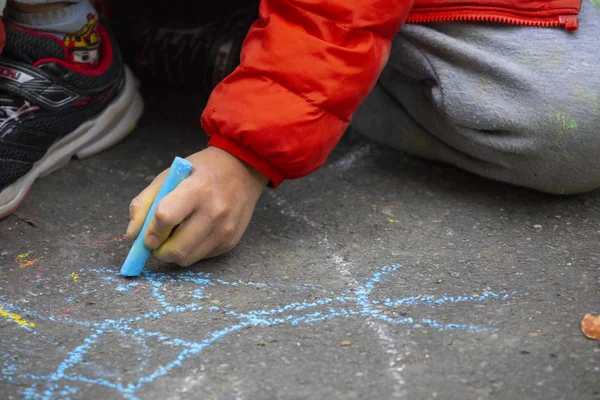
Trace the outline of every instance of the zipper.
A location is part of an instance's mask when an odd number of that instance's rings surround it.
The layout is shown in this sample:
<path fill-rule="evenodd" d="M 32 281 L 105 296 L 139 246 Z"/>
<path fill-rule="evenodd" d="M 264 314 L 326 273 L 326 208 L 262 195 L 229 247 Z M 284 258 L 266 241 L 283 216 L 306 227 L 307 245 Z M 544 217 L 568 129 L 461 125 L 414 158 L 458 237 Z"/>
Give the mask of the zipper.
<path fill-rule="evenodd" d="M 542 17 L 538 18 L 532 17 L 523 17 L 511 16 L 499 13 L 489 12 L 483 11 L 479 13 L 454 11 L 456 12 L 427 12 L 420 15 L 409 14 L 406 22 L 412 24 L 419 24 L 441 22 L 463 21 L 474 22 L 486 22 L 508 24 L 518 26 L 541 27 L 547 28 L 558 27 L 563 27 L 566 31 L 578 30 L 578 19 L 576 15 L 564 15 L 553 17 Z"/>

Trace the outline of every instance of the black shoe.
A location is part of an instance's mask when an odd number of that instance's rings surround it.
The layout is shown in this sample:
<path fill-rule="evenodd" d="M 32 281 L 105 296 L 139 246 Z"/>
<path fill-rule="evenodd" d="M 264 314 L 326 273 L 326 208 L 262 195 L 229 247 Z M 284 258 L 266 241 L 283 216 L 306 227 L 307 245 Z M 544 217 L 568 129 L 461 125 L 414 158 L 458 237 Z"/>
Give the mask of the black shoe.
<path fill-rule="evenodd" d="M 132 74 L 125 68 L 118 49 L 113 44 L 113 39 L 100 24 L 97 29 L 101 39 L 98 65 L 86 69 L 73 61 L 73 51 L 69 52 L 63 41 L 53 36 L 25 29 L 5 22 L 6 42 L 0 57 L 0 218 L 7 216 L 18 207 L 37 178 L 65 165 L 75 156 L 81 158 L 95 154 L 111 146 L 123 138 L 133 129 L 143 110 L 143 103 L 139 94 Z M 87 55 L 81 51 L 76 58 Z"/>
<path fill-rule="evenodd" d="M 169 2 L 169 9 L 146 7 L 137 8 L 134 2 L 124 2 L 114 3 L 111 20 L 114 27 L 127 64 L 131 66 L 134 73 L 144 84 L 163 85 L 184 84 L 191 87 L 209 90 L 233 71 L 239 64 L 241 46 L 252 23 L 258 18 L 258 3 L 254 0 L 229 1 L 225 1 L 231 11 L 239 2 L 244 7 L 235 12 L 226 13 L 224 8 L 215 12 L 212 5 L 210 19 L 206 13 L 189 13 L 190 2 L 181 3 Z M 136 13 L 136 19 L 132 21 L 131 14 Z M 185 7 L 188 11 L 185 15 Z"/>

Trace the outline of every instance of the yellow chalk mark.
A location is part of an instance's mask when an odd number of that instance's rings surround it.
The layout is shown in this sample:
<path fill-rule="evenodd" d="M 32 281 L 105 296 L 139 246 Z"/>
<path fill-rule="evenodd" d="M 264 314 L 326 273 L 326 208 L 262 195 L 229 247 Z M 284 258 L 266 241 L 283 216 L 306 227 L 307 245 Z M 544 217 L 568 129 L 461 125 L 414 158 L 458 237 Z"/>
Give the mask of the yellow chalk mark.
<path fill-rule="evenodd" d="M 22 326 L 35 327 L 35 324 L 32 322 L 28 322 L 21 317 L 20 315 L 13 313 L 9 313 L 5 311 L 1 306 L 0 308 L 0 316 L 1 316 L 6 319 L 9 319 L 14 321 L 18 324 Z"/>
<path fill-rule="evenodd" d="M 118 242 L 124 241 L 127 240 L 127 236 L 126 234 L 121 237 L 116 237 L 112 239 L 113 241 Z"/>
<path fill-rule="evenodd" d="M 74 272 L 72 272 L 71 275 L 72 280 L 76 282 L 79 278 L 79 276 Z"/>
<path fill-rule="evenodd" d="M 15 258 L 15 261 L 19 264 L 20 268 L 25 268 L 30 266 L 33 265 L 38 262 L 38 259 L 32 258 L 30 258 L 29 253 L 28 251 L 28 253 L 20 254 Z"/>
<path fill-rule="evenodd" d="M 396 219 L 388 218 L 387 217 L 388 222 L 393 223 L 399 223 L 400 221 Z"/>

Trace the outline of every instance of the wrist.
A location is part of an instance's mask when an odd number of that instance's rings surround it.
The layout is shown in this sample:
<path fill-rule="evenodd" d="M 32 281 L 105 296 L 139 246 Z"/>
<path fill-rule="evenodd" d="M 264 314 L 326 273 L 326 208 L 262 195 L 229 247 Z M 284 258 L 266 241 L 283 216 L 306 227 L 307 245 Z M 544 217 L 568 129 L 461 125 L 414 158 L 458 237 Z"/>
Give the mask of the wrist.
<path fill-rule="evenodd" d="M 221 149 L 250 165 L 259 171 L 268 178 L 268 185 L 274 188 L 280 185 L 285 180 L 285 174 L 278 168 L 274 165 L 266 158 L 257 153 L 251 148 L 241 144 L 224 136 L 217 134 L 213 134 L 209 142 L 209 147 L 216 147 Z"/>
<path fill-rule="evenodd" d="M 244 175 L 245 175 L 252 184 L 251 186 L 263 188 L 267 186 L 270 180 L 267 176 L 251 165 L 247 162 L 220 148 L 212 146 L 204 150 L 205 151 L 221 159 L 225 159 Z"/>
<path fill-rule="evenodd" d="M 244 161 L 240 160 L 240 162 L 244 164 L 244 165 L 255 182 L 263 188 L 267 186 L 270 180 L 269 178 L 257 169 L 255 168 L 251 165 Z"/>

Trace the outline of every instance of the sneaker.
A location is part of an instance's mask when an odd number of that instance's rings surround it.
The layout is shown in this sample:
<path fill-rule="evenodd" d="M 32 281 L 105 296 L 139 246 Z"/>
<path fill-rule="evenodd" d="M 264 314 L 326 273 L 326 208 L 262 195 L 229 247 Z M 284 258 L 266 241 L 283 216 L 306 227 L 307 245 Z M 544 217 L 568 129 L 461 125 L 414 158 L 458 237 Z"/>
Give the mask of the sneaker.
<path fill-rule="evenodd" d="M 143 14 L 135 10 L 137 17 L 133 22 L 130 17 L 136 2 L 114 2 L 111 23 L 114 27 L 127 64 L 131 66 L 135 75 L 144 83 L 151 81 L 154 85 L 166 84 L 170 86 L 180 84 L 209 91 L 234 70 L 239 64 L 242 44 L 252 24 L 258 17 L 258 3 L 254 0 L 236 0 L 240 8 L 230 8 L 236 5 L 225 2 L 215 10 L 212 4 L 210 14 L 194 15 L 194 19 L 184 12 L 184 6 L 189 9 L 189 2 L 181 3 L 169 3 L 169 9 L 141 7 Z M 231 9 L 238 10 L 231 13 Z"/>
<path fill-rule="evenodd" d="M 0 56 L 0 218 L 6 217 L 19 207 L 36 179 L 68 164 L 73 157 L 85 158 L 107 149 L 125 137 L 132 131 L 143 111 L 143 102 L 138 92 L 134 77 L 126 67 L 110 33 L 99 23 L 97 31 L 101 39 L 98 62 L 92 67 L 84 67 L 72 57 L 63 41 L 54 36 L 22 28 L 8 22 L 3 22 L 7 40 Z"/>

